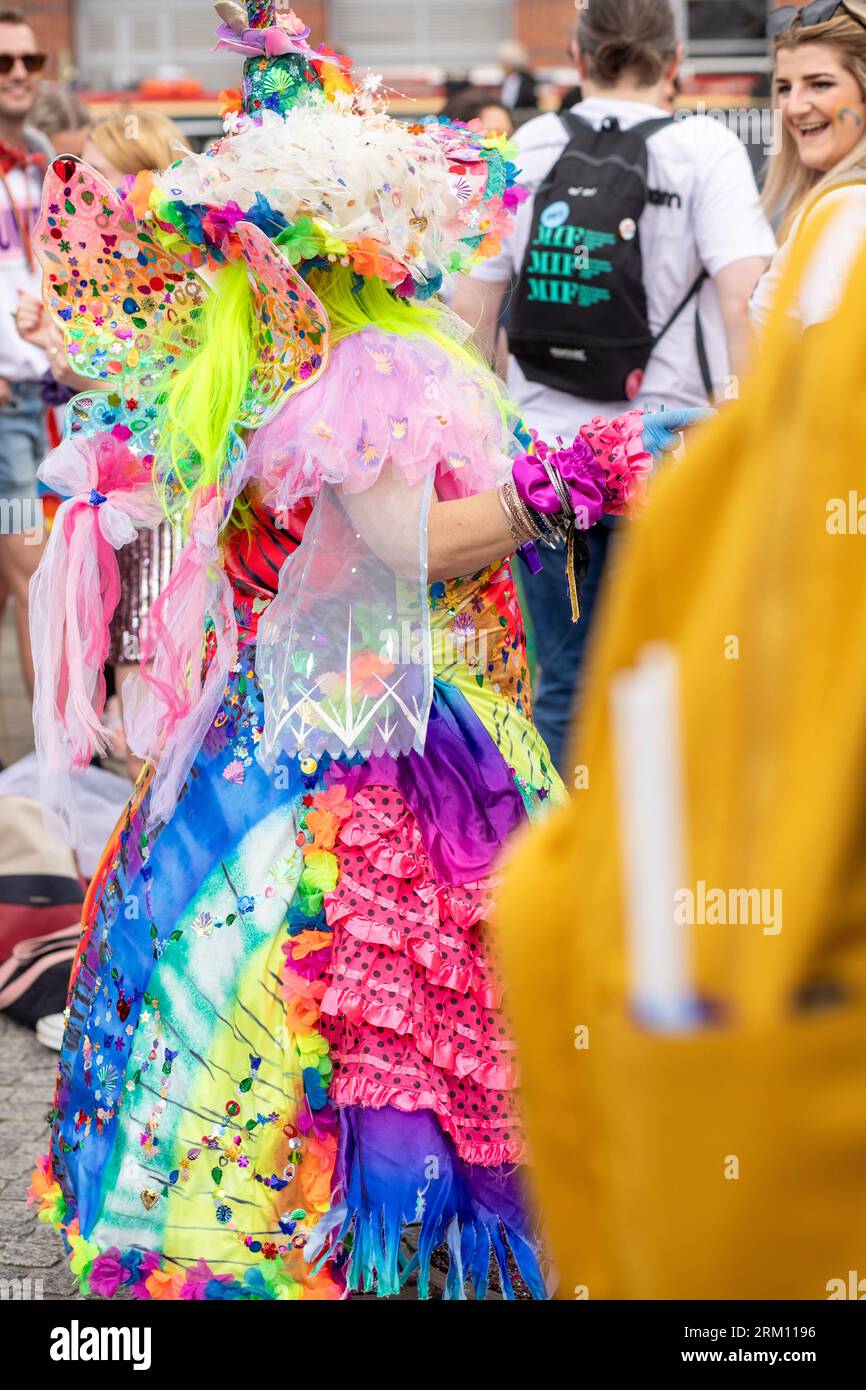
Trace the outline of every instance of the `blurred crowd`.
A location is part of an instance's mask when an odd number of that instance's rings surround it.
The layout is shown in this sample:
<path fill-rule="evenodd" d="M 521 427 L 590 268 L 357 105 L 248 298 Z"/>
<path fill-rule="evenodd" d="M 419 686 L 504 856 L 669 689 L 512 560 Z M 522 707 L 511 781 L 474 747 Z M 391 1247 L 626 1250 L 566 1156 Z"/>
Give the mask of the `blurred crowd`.
<path fill-rule="evenodd" d="M 146 108 L 124 107 L 108 117 L 95 119 L 75 92 L 58 83 L 42 81 L 46 56 L 38 51 L 34 33 L 16 10 L 0 12 L 0 158 L 4 234 L 0 249 L 0 310 L 5 318 L 0 355 L 0 484 L 6 503 L 50 521 L 53 506 L 38 483 L 37 471 L 50 446 L 58 442 L 64 404 L 91 383 L 76 375 L 68 363 L 61 330 L 50 321 L 42 303 L 41 276 L 34 259 L 30 235 L 40 208 L 42 179 L 49 160 L 59 153 L 80 156 L 115 186 L 144 170 L 165 168 L 173 159 L 182 133 L 167 117 Z M 12 599 L 22 674 L 27 689 L 32 697 L 34 676 L 28 622 L 28 587 L 43 553 L 47 528 L 16 526 L 12 511 L 0 535 L 0 597 Z M 117 752 L 135 778 L 140 765 L 126 754 L 122 736 L 122 684 L 137 656 L 137 615 L 127 607 L 116 615 L 109 669 L 115 690 L 108 716 L 117 731 Z M 126 558 L 126 587 L 132 604 L 137 586 L 147 588 L 169 571 L 177 549 L 174 537 L 162 531 Z"/>

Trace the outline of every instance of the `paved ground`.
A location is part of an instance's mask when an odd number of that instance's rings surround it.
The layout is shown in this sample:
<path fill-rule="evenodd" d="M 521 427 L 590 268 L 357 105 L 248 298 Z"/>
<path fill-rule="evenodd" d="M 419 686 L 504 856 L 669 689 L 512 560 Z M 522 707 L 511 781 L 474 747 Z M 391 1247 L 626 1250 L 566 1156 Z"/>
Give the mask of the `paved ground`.
<path fill-rule="evenodd" d="M 33 750 L 34 744 L 29 700 L 20 673 L 16 639 L 8 607 L 0 622 L 0 760 L 7 766 Z"/>
<path fill-rule="evenodd" d="M 0 1281 L 15 1279 L 42 1281 L 42 1296 L 46 1299 L 77 1299 L 60 1237 L 50 1227 L 37 1221 L 34 1210 L 26 1205 L 26 1193 L 35 1159 L 47 1148 L 46 1116 L 52 1100 L 57 1056 L 37 1043 L 34 1035 L 0 1015 Z"/>
<path fill-rule="evenodd" d="M 45 1151 L 47 1140 L 46 1114 L 52 1102 L 57 1055 L 42 1047 L 31 1032 L 0 1016 L 0 1287 L 6 1280 L 30 1280 L 35 1294 L 47 1300 L 83 1300 L 75 1290 L 61 1239 L 50 1227 L 37 1221 L 33 1208 L 26 1206 L 26 1192 L 36 1157 Z M 431 1288 L 438 1297 L 445 1283 L 441 1271 L 431 1270 Z M 416 1293 L 410 1288 L 400 1295 L 401 1300 L 413 1301 Z"/>
<path fill-rule="evenodd" d="M 41 1280 L 44 1298 L 77 1299 L 59 1237 L 45 1225 L 37 1222 L 34 1210 L 26 1206 L 25 1197 L 35 1159 L 47 1146 L 46 1115 L 53 1097 L 56 1055 L 43 1048 L 31 1033 L 0 1015 L 0 1281 L 14 1279 Z M 0 760 L 8 765 L 34 749 L 29 702 L 20 674 L 14 631 L 8 611 L 0 624 Z"/>

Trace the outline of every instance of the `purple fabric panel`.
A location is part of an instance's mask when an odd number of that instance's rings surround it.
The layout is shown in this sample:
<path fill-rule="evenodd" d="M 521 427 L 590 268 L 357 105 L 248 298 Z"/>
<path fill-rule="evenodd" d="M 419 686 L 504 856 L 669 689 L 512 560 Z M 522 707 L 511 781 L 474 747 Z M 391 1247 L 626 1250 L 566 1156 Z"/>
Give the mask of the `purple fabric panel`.
<path fill-rule="evenodd" d="M 436 682 L 424 754 L 413 753 L 394 759 L 383 755 L 370 758 L 365 764 L 346 768 L 333 764 L 327 780 L 343 782 L 350 797 L 367 785 L 389 785 L 397 788 L 416 817 L 437 879 L 443 884 L 470 883 L 489 874 L 508 838 L 525 819 L 523 802 L 511 772 L 489 734 L 461 692 L 443 682 Z"/>

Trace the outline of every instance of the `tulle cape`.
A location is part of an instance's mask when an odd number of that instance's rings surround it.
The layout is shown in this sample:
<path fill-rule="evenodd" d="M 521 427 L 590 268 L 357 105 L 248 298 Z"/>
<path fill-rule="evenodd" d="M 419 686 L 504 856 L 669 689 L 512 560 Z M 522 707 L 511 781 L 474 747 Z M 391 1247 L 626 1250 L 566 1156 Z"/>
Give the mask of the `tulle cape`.
<path fill-rule="evenodd" d="M 421 334 L 398 336 L 370 326 L 343 340 L 334 350 L 334 362 L 317 387 L 292 399 L 251 440 L 248 454 L 250 471 L 260 482 L 266 502 L 277 510 L 290 508 L 303 497 L 316 496 L 323 483 L 339 486 L 346 495 L 370 489 L 389 464 L 402 482 L 411 487 L 434 475 L 443 497 L 467 496 L 487 489 L 508 478 L 517 453 L 511 422 L 502 415 L 483 370 L 464 362 Z"/>
<path fill-rule="evenodd" d="M 370 327 L 346 339 L 335 348 L 329 370 L 313 389 L 291 400 L 251 441 L 247 462 L 267 504 L 279 515 L 305 498 L 318 499 L 302 544 L 283 566 L 278 594 L 260 624 L 256 668 L 265 692 L 265 730 L 258 757 L 267 768 L 285 756 L 402 754 L 423 749 L 433 685 L 428 603 L 427 519 L 433 492 L 447 500 L 487 490 L 508 477 L 519 447 L 483 373 L 424 336 L 401 337 Z"/>

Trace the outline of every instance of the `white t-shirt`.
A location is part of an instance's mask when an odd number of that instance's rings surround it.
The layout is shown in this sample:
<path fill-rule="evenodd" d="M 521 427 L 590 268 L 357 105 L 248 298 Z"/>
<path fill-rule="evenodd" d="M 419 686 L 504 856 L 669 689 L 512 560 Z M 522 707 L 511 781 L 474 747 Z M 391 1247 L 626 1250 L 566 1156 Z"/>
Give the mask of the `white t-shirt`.
<path fill-rule="evenodd" d="M 829 320 L 839 308 L 848 278 L 858 254 L 866 243 L 866 185 L 851 184 L 842 186 L 822 196 L 819 206 L 832 212 L 832 221 L 821 235 L 790 311 L 805 328 Z M 803 223 L 805 209 L 794 221 L 787 238 L 756 287 L 750 303 L 751 318 L 759 331 L 766 326 L 772 304 L 785 271 L 797 235 Z"/>
<path fill-rule="evenodd" d="M 5 189 L 0 181 L 0 376 L 11 382 L 35 381 L 40 379 L 48 369 L 48 361 L 42 350 L 27 343 L 19 337 L 12 313 L 18 306 L 18 290 L 22 289 L 39 297 L 41 293 L 41 274 L 38 264 L 33 271 L 29 268 L 17 221 Z M 43 172 L 31 166 L 26 171 L 16 168 L 6 174 L 5 179 L 19 214 L 32 230 L 40 209 Z"/>
<path fill-rule="evenodd" d="M 647 144 L 649 189 L 678 196 L 656 204 L 647 204 L 639 222 L 650 328 L 658 333 L 705 267 L 711 277 L 735 261 L 756 256 L 771 258 L 777 246 L 761 207 L 747 152 L 736 135 L 707 115 L 678 119 L 651 136 Z M 598 414 L 611 417 L 636 405 L 686 407 L 707 404 L 696 349 L 694 304 L 688 304 L 651 356 L 638 397 L 633 402 L 591 402 L 527 380 L 512 356 L 509 363 L 508 388 L 529 423 L 546 439 L 573 435 L 582 423 Z M 521 181 L 535 193 L 568 143 L 565 127 L 556 114 L 545 114 L 525 124 L 516 134 Z M 533 199 L 519 207 L 514 233 L 504 241 L 501 253 L 471 272 L 474 279 L 490 282 L 516 280 L 526 252 L 533 219 Z M 721 310 L 714 286 L 708 281 L 697 296 L 713 382 L 721 387 L 729 371 Z M 606 116 L 617 117 L 622 129 L 668 114 L 659 107 L 619 99 L 592 97 L 571 108 L 598 129 Z"/>

